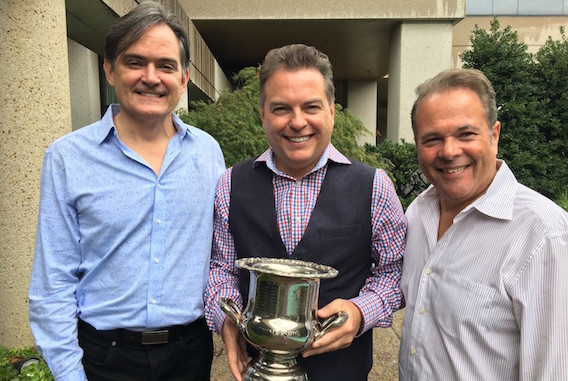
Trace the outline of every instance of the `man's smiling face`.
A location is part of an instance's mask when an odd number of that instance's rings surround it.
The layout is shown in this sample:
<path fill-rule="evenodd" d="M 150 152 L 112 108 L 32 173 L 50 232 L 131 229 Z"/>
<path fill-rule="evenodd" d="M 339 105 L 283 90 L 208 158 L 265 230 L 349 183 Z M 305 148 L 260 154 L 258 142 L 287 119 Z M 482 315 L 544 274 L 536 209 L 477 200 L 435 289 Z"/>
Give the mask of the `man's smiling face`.
<path fill-rule="evenodd" d="M 321 73 L 315 69 L 303 69 L 292 71 L 280 70 L 274 72 L 267 81 L 265 85 L 265 97 L 264 104 L 260 111 L 261 120 L 268 140 L 274 151 L 274 156 L 278 169 L 295 178 L 300 179 L 312 170 L 330 142 L 334 121 L 334 105 L 330 103 L 326 96 L 324 79 Z"/>
<path fill-rule="evenodd" d="M 485 193 L 496 173 L 496 160 L 500 127 L 500 123 L 496 122 L 491 131 L 487 123 L 486 114 L 479 96 L 472 90 L 465 88 L 456 88 L 439 93 L 434 93 L 425 97 L 418 107 L 416 117 L 416 131 L 415 138 L 418 150 L 418 156 L 421 170 L 438 191 L 442 207 L 461 210 Z"/>
<path fill-rule="evenodd" d="M 135 119 L 150 120 L 168 118 L 177 105 L 182 94 L 185 90 L 188 79 L 188 70 L 183 70 L 181 60 L 179 43 L 173 31 L 166 24 L 159 24 L 151 27 L 134 43 L 118 56 L 113 66 L 106 59 L 104 67 L 107 79 L 114 88 L 121 107 L 121 113 Z"/>

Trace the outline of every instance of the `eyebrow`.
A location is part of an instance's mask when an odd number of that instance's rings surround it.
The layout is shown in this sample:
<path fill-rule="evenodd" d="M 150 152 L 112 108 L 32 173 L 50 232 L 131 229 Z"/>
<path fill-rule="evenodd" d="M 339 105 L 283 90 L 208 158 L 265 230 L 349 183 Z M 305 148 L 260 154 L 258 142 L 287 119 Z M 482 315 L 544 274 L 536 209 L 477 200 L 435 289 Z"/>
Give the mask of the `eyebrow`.
<path fill-rule="evenodd" d="M 309 99 L 302 103 L 302 106 L 308 105 L 316 103 L 320 105 L 324 105 L 324 103 L 322 99 L 318 98 L 313 98 L 315 99 Z M 272 101 L 268 103 L 269 108 L 270 107 L 279 106 L 289 106 L 289 103 L 284 101 L 280 101 L 276 100 L 277 101 Z"/>

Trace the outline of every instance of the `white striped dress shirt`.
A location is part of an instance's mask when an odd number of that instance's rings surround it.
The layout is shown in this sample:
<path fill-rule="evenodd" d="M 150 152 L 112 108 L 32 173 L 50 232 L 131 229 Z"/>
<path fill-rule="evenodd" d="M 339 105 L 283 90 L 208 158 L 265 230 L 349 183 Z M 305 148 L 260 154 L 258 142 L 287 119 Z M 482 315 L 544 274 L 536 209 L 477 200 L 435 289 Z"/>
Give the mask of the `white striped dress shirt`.
<path fill-rule="evenodd" d="M 439 199 L 435 188 L 431 187 L 421 194 L 407 210 L 408 232 L 401 287 L 406 300 L 406 305 L 399 359 L 399 380 L 568 380 L 568 214 L 547 198 L 518 183 L 506 163 L 500 161 L 500 168 L 487 193 L 459 213 L 446 233 L 438 241 Z"/>

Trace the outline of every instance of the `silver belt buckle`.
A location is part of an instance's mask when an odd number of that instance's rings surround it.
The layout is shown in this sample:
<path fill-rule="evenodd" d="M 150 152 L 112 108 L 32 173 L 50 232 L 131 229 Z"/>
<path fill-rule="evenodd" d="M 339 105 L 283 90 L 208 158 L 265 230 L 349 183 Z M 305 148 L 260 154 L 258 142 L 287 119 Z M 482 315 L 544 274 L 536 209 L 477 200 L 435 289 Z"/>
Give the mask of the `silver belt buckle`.
<path fill-rule="evenodd" d="M 164 344 L 168 343 L 169 339 L 169 330 L 165 330 L 147 331 L 142 332 L 142 336 L 141 345 L 151 345 Z"/>

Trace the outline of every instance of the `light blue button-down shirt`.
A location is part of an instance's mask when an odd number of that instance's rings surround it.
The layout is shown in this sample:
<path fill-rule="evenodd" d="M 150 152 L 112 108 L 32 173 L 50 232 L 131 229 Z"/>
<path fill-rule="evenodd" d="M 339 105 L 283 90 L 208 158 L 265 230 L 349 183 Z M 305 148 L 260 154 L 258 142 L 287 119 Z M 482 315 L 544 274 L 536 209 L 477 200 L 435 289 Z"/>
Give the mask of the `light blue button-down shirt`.
<path fill-rule="evenodd" d="M 46 150 L 41 176 L 40 207 L 30 290 L 30 323 L 36 343 L 57 379 L 83 380 L 82 353 L 77 340 L 77 317 L 102 330 L 121 328 L 140 330 L 190 323 L 203 315 L 203 295 L 207 280 L 211 248 L 214 192 L 217 180 L 225 167 L 220 147 L 210 135 L 194 127 L 186 125 L 176 116 L 172 116 L 177 131 L 169 142 L 159 175 L 138 155 L 120 141 L 112 119 L 119 111 L 119 105 L 112 105 L 100 121 L 73 132 L 57 140 Z"/>

